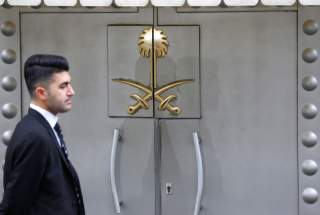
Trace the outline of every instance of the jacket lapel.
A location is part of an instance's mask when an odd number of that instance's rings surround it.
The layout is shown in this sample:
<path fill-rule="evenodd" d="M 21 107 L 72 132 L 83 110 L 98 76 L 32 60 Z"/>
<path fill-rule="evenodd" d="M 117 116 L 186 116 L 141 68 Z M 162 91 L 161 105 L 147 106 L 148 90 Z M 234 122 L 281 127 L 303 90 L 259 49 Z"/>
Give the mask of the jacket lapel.
<path fill-rule="evenodd" d="M 51 127 L 47 121 L 41 114 L 34 110 L 30 108 L 28 111 L 28 114 L 32 115 L 34 117 L 44 126 L 45 126 L 49 136 L 50 136 L 51 140 L 53 141 L 56 148 L 60 156 L 60 157 L 63 161 L 63 162 L 69 170 L 73 176 L 73 169 L 71 166 L 70 162 L 68 161 L 67 160 L 63 154 L 62 150 L 61 150 L 57 139 Z"/>

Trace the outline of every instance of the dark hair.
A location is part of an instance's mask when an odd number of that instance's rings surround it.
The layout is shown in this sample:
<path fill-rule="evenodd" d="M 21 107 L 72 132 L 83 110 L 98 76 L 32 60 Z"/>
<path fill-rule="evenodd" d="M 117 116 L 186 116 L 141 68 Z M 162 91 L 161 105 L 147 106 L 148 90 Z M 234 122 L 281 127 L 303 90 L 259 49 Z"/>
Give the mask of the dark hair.
<path fill-rule="evenodd" d="M 40 83 L 45 83 L 49 81 L 54 73 L 58 73 L 64 71 L 68 71 L 69 69 L 69 64 L 66 58 L 57 55 L 38 54 L 34 55 L 33 55 L 28 58 L 24 65 L 24 75 L 26 83 L 30 96 L 32 97 L 34 96 L 34 92 L 36 88 L 36 85 Z"/>

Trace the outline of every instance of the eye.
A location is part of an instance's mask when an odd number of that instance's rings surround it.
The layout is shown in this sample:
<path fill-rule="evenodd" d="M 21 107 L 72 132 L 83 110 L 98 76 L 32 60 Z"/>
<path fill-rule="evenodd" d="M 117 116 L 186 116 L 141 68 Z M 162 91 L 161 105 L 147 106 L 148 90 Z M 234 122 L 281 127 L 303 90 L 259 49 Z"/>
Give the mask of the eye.
<path fill-rule="evenodd" d="M 67 87 L 68 85 L 68 83 L 64 83 L 59 86 L 61 90 L 62 89 L 63 89 Z"/>

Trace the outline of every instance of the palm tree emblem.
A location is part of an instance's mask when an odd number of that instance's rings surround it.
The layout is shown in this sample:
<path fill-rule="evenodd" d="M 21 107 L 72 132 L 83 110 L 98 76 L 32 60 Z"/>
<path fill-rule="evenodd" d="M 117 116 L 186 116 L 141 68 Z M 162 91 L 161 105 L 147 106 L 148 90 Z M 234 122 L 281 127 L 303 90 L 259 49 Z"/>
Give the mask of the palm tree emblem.
<path fill-rule="evenodd" d="M 157 86 L 157 69 L 156 71 L 157 58 L 163 57 L 167 55 L 169 45 L 167 37 L 161 29 L 153 28 L 145 29 L 140 35 L 138 41 L 138 46 L 139 52 L 141 56 L 146 58 L 150 58 L 151 69 L 150 74 L 150 85 L 145 85 L 142 83 L 134 80 L 121 78 L 113 79 L 113 81 L 128 85 L 136 88 L 144 92 L 144 95 L 132 94 L 129 96 L 137 102 L 128 106 L 127 112 L 131 115 L 133 115 L 142 108 L 145 109 L 150 109 L 149 101 L 154 98 L 159 104 L 158 109 L 162 111 L 166 110 L 175 115 L 179 115 L 181 112 L 181 108 L 174 106 L 171 102 L 176 99 L 177 99 L 177 95 L 172 94 L 166 97 L 162 97 L 161 94 L 173 88 L 186 83 L 193 82 L 193 79 L 189 79 L 177 80 L 173 82 L 168 83 L 160 87 Z"/>

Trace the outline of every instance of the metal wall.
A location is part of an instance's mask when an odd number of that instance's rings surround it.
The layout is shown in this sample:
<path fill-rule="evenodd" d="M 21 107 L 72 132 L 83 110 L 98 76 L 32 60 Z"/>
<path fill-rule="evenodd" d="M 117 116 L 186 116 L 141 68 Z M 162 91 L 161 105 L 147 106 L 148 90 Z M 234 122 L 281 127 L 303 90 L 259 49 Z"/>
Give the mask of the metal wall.
<path fill-rule="evenodd" d="M 317 139 L 319 127 L 317 108 L 319 69 L 318 53 L 320 12 L 318 7 L 293 9 L 257 11 L 246 9 L 239 11 L 213 11 L 195 8 L 185 9 L 163 8 L 130 8 L 112 9 L 102 12 L 97 9 L 7 9 L 1 8 L 0 17 L 1 31 L 0 40 L 0 50 L 13 49 L 16 55 L 11 51 L 1 52 L 2 60 L 0 64 L 2 84 L 1 95 L 2 116 L 0 127 L 4 139 L 21 117 L 20 112 L 26 113 L 29 103 L 28 95 L 20 74 L 22 63 L 33 53 L 45 53 L 62 54 L 70 60 L 72 81 L 76 93 L 72 112 L 60 116 L 72 160 L 79 174 L 83 189 L 87 214 L 116 214 L 112 192 L 110 170 L 114 129 L 120 129 L 120 139 L 115 163 L 116 185 L 121 203 L 121 214 L 154 214 L 158 215 L 193 214 L 198 190 L 199 177 L 192 133 L 199 132 L 204 178 L 204 187 L 199 214 L 231 215 L 236 213 L 245 215 L 268 214 L 298 214 L 302 215 L 315 214 L 319 211 L 318 192 L 319 188 Z M 150 110 L 142 109 L 133 116 L 127 113 L 128 105 L 134 103 L 129 94 L 140 92 L 132 87 L 113 82 L 113 78 L 128 78 L 142 82 L 146 85 L 150 84 L 151 61 L 139 55 L 137 45 L 139 34 L 148 26 L 162 29 L 168 37 L 169 44 L 168 53 L 165 57 L 157 60 L 157 77 L 159 86 L 181 79 L 193 79 L 193 82 L 168 91 L 164 96 L 175 94 L 178 98 L 173 104 L 182 108 L 182 115 L 173 115 L 166 111 L 159 111 L 157 101 L 150 101 Z M 0 157 L 4 159 L 5 147 L 4 143 L 0 147 Z M 17 114 L 15 108 L 5 103 L 16 104 Z"/>
<path fill-rule="evenodd" d="M 318 164 L 320 160 L 319 149 L 317 145 L 319 133 L 319 118 L 317 109 L 319 106 L 319 96 L 318 81 L 320 77 L 319 62 L 318 58 L 320 50 L 319 43 L 320 39 L 319 30 L 320 15 L 319 8 L 300 8 L 298 14 L 298 126 L 298 133 L 299 157 L 298 161 L 299 175 L 299 210 L 300 214 L 318 214 L 320 207 L 318 199 L 318 194 L 320 187 L 319 181 Z"/>
<path fill-rule="evenodd" d="M 0 104 L 1 108 L 0 125 L 0 132 L 3 144 L 0 144 L 1 171 L 2 169 L 3 163 L 7 144 L 8 144 L 16 124 L 21 119 L 21 86 L 20 63 L 20 30 L 19 9 L 8 9 L 0 8 L 0 58 L 1 56 L 0 65 L 0 79 L 1 83 L 0 94 Z M 2 178 L 3 171 L 0 172 L 0 182 L 2 186 Z M 1 195 L 3 192 L 3 188 L 1 185 L 0 191 Z"/>

